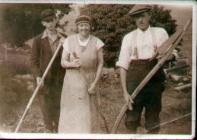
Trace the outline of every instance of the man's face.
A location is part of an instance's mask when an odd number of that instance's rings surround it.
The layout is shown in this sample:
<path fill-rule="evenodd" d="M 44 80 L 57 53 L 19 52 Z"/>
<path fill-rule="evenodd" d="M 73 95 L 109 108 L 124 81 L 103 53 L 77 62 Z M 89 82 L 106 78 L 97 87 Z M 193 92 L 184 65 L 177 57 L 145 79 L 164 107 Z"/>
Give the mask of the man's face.
<path fill-rule="evenodd" d="M 144 31 L 149 27 L 150 17 L 150 15 L 146 12 L 139 14 L 134 16 L 136 24 L 138 28 Z"/>
<path fill-rule="evenodd" d="M 42 21 L 43 26 L 47 28 L 47 29 L 51 31 L 55 30 L 55 27 L 57 23 L 57 20 L 55 19 L 48 21 Z"/>

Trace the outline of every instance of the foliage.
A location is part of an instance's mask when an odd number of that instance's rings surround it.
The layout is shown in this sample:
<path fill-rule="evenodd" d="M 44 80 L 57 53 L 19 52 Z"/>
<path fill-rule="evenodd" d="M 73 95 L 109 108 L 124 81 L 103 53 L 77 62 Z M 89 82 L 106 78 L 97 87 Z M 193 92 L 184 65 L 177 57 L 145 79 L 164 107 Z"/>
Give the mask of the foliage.
<path fill-rule="evenodd" d="M 18 4 L 1 4 L 0 7 L 0 25 L 1 23 L 0 30 L 0 42 L 8 42 L 12 44 L 13 46 L 15 45 L 20 46 L 28 39 L 42 32 L 43 31 L 43 27 L 41 24 L 41 14 L 42 10 L 50 8 L 59 9 L 66 14 L 71 10 L 67 4 Z"/>
<path fill-rule="evenodd" d="M 90 15 L 92 19 L 93 31 L 92 29 L 93 34 L 103 40 L 107 47 L 105 47 L 104 51 L 105 65 L 109 67 L 114 66 L 119 54 L 122 39 L 125 34 L 135 29 L 136 27 L 135 23 L 132 17 L 128 16 L 127 12 L 128 13 L 134 5 L 118 5 L 114 4 L 106 5 L 98 5 L 94 4 L 92 5 L 88 5 L 81 9 L 81 13 L 84 14 Z M 166 29 L 169 35 L 170 35 L 175 32 L 176 28 L 176 21 L 172 19 L 171 15 L 170 14 L 170 10 L 167 10 L 162 7 L 157 6 L 153 6 L 152 9 L 152 17 L 151 21 L 152 26 L 162 27 Z"/>
<path fill-rule="evenodd" d="M 170 35 L 172 35 L 176 30 L 176 25 L 177 27 L 176 21 L 174 18 L 173 20 L 170 14 L 171 11 L 169 10 L 164 9 L 164 7 L 154 6 L 153 5 L 151 15 L 152 19 L 151 20 L 151 24 L 152 26 L 161 27 L 165 29 L 168 33 Z"/>

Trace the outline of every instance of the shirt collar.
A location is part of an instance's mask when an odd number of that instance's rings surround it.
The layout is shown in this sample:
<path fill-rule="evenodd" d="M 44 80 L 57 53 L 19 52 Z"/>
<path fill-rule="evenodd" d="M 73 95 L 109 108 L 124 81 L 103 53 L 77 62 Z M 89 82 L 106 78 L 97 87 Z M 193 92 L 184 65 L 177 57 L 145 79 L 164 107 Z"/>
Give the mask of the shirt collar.
<path fill-rule="evenodd" d="M 48 37 L 47 32 L 47 30 L 44 30 L 43 34 L 41 38 L 43 39 L 47 37 Z"/>
<path fill-rule="evenodd" d="M 57 39 L 58 38 L 57 35 L 51 34 L 48 32 L 49 31 L 45 29 L 41 38 L 43 39 L 48 37 L 52 42 L 55 42 Z"/>
<path fill-rule="evenodd" d="M 79 33 L 77 36 L 78 40 L 81 45 L 87 45 L 87 43 L 88 43 L 90 39 L 90 34 L 87 39 L 83 40 L 85 41 L 80 40 L 80 38 Z"/>
<path fill-rule="evenodd" d="M 140 33 L 144 34 L 150 32 L 150 24 L 149 27 L 144 31 L 140 30 L 142 29 L 137 28 L 137 32 Z"/>

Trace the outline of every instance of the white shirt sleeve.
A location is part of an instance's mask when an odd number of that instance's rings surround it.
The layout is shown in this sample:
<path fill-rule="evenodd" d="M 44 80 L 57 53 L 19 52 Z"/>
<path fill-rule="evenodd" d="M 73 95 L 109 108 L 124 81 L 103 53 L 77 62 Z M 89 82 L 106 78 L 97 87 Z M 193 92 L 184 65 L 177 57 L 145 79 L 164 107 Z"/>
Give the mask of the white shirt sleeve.
<path fill-rule="evenodd" d="M 103 41 L 98 38 L 97 37 L 97 42 L 96 46 L 97 50 L 98 50 L 104 46 L 104 45 Z"/>
<path fill-rule="evenodd" d="M 159 47 L 169 38 L 168 34 L 165 29 L 162 28 L 159 33 L 159 39 L 158 37 L 159 42 L 158 43 L 158 47 Z"/>
<path fill-rule="evenodd" d="M 129 39 L 126 35 L 123 39 L 120 52 L 119 58 L 117 62 L 116 61 L 116 66 L 121 67 L 127 70 L 128 70 L 130 61 L 131 53 L 130 45 L 128 44 L 131 44 L 127 42 L 129 42 Z"/>
<path fill-rule="evenodd" d="M 64 68 L 70 67 L 70 64 L 69 59 L 71 59 L 67 57 L 70 57 L 69 54 L 70 56 L 69 51 L 68 39 L 66 38 L 63 44 L 63 48 L 61 60 L 61 66 Z"/>
<path fill-rule="evenodd" d="M 68 40 L 67 37 L 64 41 L 63 46 L 63 50 L 69 53 L 69 49 Z"/>

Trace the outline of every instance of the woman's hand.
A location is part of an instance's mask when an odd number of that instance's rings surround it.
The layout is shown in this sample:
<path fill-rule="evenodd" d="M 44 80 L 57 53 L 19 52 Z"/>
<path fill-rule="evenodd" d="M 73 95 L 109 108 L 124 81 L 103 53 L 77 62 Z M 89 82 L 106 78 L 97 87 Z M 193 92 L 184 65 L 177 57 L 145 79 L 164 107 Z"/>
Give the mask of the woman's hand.
<path fill-rule="evenodd" d="M 88 91 L 89 94 L 91 95 L 95 94 L 95 90 L 96 84 L 94 83 L 92 83 L 89 88 Z"/>
<path fill-rule="evenodd" d="M 61 65 L 62 67 L 67 69 L 68 67 L 68 69 L 71 68 L 80 68 L 81 64 L 80 62 L 80 58 L 78 56 L 76 59 L 74 55 L 73 57 L 75 58 L 71 60 L 73 61 L 70 61 L 70 55 L 72 54 L 68 53 L 64 48 L 62 55 L 61 61 Z"/>
<path fill-rule="evenodd" d="M 124 94 L 123 94 L 126 102 L 128 106 L 128 109 L 131 110 L 132 110 L 132 104 L 134 103 L 131 97 L 128 92 L 129 91 L 124 91 Z"/>
<path fill-rule="evenodd" d="M 72 68 L 80 68 L 81 64 L 79 59 L 74 59 L 74 60 L 70 62 L 69 67 Z"/>

